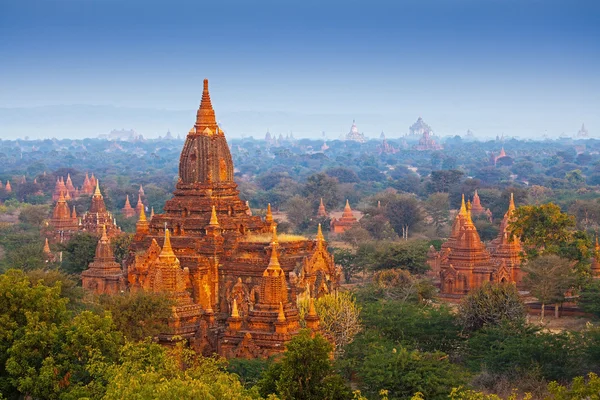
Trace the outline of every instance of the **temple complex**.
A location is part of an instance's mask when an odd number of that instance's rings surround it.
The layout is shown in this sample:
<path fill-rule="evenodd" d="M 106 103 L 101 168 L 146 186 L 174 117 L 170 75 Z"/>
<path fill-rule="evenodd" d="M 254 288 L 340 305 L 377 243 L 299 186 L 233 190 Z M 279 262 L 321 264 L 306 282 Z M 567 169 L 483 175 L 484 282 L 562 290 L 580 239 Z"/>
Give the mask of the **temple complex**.
<path fill-rule="evenodd" d="M 241 200 L 234 179 L 232 159 L 224 133 L 217 124 L 208 89 L 209 82 L 205 79 L 202 97 L 194 125 L 188 134 L 180 157 L 179 176 L 173 198 L 167 201 L 162 214 L 156 214 L 148 221 L 142 211 L 125 265 L 129 290 L 161 291 L 177 297 L 178 305 L 174 313 L 176 323 L 172 328 L 204 353 L 216 352 L 223 355 L 241 354 L 245 357 L 263 357 L 278 352 L 297 330 L 297 311 L 294 307 L 298 296 L 314 297 L 335 291 L 339 281 L 339 273 L 323 239 L 312 240 L 300 236 L 282 235 L 278 238 L 273 232 L 276 225 L 269 207 L 265 219 L 252 215 L 246 202 Z M 168 342 L 173 338 L 167 334 L 159 336 L 161 341 Z"/>
<path fill-rule="evenodd" d="M 356 217 L 355 217 L 349 204 L 349 201 L 347 200 L 342 216 L 339 219 L 333 218 L 331 222 L 331 230 L 333 233 L 340 234 L 344 232 L 354 226 L 358 222 Z"/>
<path fill-rule="evenodd" d="M 103 225 L 102 230 L 102 235 L 97 245 L 94 261 L 90 263 L 88 269 L 82 272 L 82 287 L 87 290 L 99 295 L 102 294 L 114 294 L 119 292 L 124 289 L 124 276 L 120 265 L 116 262 L 110 245 L 110 241 L 107 235 L 106 229 Z"/>
<path fill-rule="evenodd" d="M 515 209 L 514 200 L 511 194 L 509 207 L 501 224 L 498 237 L 491 242 L 487 249 L 482 242 L 471 218 L 472 214 L 472 207 L 469 201 L 466 205 L 463 196 L 461 207 L 453 223 L 449 239 L 441 245 L 441 250 L 437 251 L 431 246 L 428 252 L 428 263 L 431 268 L 431 274 L 440 278 L 440 291 L 442 296 L 458 298 L 468 293 L 471 289 L 479 287 L 485 282 L 515 282 L 519 285 L 522 279 L 521 266 L 522 249 L 519 239 L 510 234 L 508 230 L 509 223 Z"/>
<path fill-rule="evenodd" d="M 443 148 L 440 144 L 436 143 L 434 139 L 432 138 L 431 137 L 429 131 L 424 131 L 420 140 L 418 144 L 414 146 L 414 149 L 419 151 L 423 151 L 440 150 Z"/>
<path fill-rule="evenodd" d="M 75 213 L 74 207 L 72 214 L 62 191 L 54 208 L 50 223 L 54 232 L 53 240 L 60 243 L 68 241 L 74 234 L 80 230 L 78 219 Z"/>
<path fill-rule="evenodd" d="M 110 212 L 106 208 L 103 196 L 99 187 L 99 181 L 95 179 L 96 183 L 96 187 L 93 195 L 91 199 L 91 205 L 89 211 L 84 214 L 82 218 L 82 230 L 98 235 L 102 235 L 103 229 L 105 229 L 109 238 L 118 236 L 121 232 L 120 228 L 116 224 L 115 220 Z"/>
<path fill-rule="evenodd" d="M 131 206 L 128 195 L 126 195 L 126 201 L 124 206 L 121 211 L 122 215 L 126 218 L 130 218 L 136 215 L 136 211 Z"/>
<path fill-rule="evenodd" d="M 350 132 L 347 134 L 345 139 L 349 141 L 353 141 L 361 143 L 367 142 L 365 137 L 364 134 L 359 132 L 355 122 L 353 119 L 353 121 Z"/>

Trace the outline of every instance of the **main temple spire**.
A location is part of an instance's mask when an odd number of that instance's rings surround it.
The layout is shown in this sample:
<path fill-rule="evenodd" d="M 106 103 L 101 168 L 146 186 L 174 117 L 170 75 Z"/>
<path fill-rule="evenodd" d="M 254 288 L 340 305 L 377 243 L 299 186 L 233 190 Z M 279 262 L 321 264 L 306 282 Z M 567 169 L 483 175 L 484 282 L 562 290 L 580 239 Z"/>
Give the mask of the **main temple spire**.
<path fill-rule="evenodd" d="M 217 134 L 219 129 L 217 124 L 214 110 L 211 101 L 208 86 L 208 79 L 204 79 L 203 86 L 203 92 L 201 101 L 200 106 L 197 112 L 197 117 L 195 126 L 196 130 L 196 134 L 204 134 L 208 133 L 207 128 L 210 130 L 210 135 Z"/>

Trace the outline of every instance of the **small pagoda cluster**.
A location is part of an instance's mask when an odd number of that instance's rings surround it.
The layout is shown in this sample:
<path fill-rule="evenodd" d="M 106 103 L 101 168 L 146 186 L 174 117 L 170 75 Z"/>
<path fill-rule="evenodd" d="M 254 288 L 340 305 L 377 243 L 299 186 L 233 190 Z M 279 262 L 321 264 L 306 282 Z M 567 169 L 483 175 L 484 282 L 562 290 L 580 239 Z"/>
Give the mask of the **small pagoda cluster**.
<path fill-rule="evenodd" d="M 464 195 L 462 200 L 461 207 L 453 223 L 449 239 L 442 245 L 441 250 L 437 252 L 432 246 L 428 253 L 428 263 L 432 269 L 432 274 L 440 278 L 440 291 L 443 296 L 450 297 L 460 297 L 468 293 L 471 289 L 479 287 L 485 282 L 514 282 L 519 286 L 522 280 L 521 263 L 522 246 L 519 239 L 509 233 L 508 226 L 515 209 L 514 200 L 511 193 L 509 207 L 501 223 L 500 231 L 496 239 L 491 242 L 487 248 L 481 240 L 472 219 L 472 206 L 470 202 L 465 204 Z"/>
<path fill-rule="evenodd" d="M 163 213 L 146 217 L 144 206 L 140 208 L 136 231 L 121 273 L 126 290 L 160 292 L 174 298 L 175 302 L 169 330 L 158 337 L 161 342 L 168 343 L 178 338 L 185 338 L 198 350 L 206 354 L 216 353 L 229 357 L 266 357 L 284 350 L 286 344 L 299 330 L 297 303 L 299 297 L 308 299 L 334 292 L 339 284 L 340 272 L 335 266 L 320 228 L 315 239 L 286 235 L 277 236 L 275 222 L 269 205 L 265 218 L 253 216 L 247 202 L 242 201 L 233 178 L 233 163 L 224 133 L 217 124 L 208 89 L 209 81 L 205 80 L 201 103 L 196 116 L 196 122 L 187 137 L 180 157 L 179 178 L 173 198 L 166 202 Z M 308 327 L 318 328 L 318 319 L 313 311 L 306 319 Z M 97 293 L 105 293 L 108 286 L 97 283 L 91 289 Z M 108 225 L 106 237 L 110 240 Z"/>
<path fill-rule="evenodd" d="M 57 201 L 54 208 L 52 217 L 49 224 L 53 230 L 52 239 L 56 242 L 63 242 L 67 241 L 78 232 L 89 232 L 94 234 L 100 236 L 105 228 L 109 237 L 114 237 L 122 233 L 112 214 L 107 209 L 100 188 L 98 179 L 94 178 L 96 186 L 91 199 L 90 209 L 80 218 L 78 217 L 74 206 L 70 209 L 64 192 L 60 191 Z"/>
<path fill-rule="evenodd" d="M 83 194 L 88 195 L 92 195 L 94 191 L 97 181 L 93 173 L 90 179 L 87 172 L 85 178 L 81 188 L 76 188 L 73 184 L 70 174 L 68 174 L 66 180 L 62 177 L 58 177 L 55 186 L 52 196 L 53 201 L 57 201 L 62 194 L 66 201 L 80 197 Z"/>
<path fill-rule="evenodd" d="M 126 218 L 131 218 L 135 216 L 139 216 L 143 209 L 145 211 L 145 206 L 141 198 L 145 195 L 142 185 L 141 184 L 138 193 L 138 198 L 135 209 L 132 207 L 129 199 L 129 195 L 126 195 L 126 201 L 124 206 L 121 211 L 122 215 Z"/>

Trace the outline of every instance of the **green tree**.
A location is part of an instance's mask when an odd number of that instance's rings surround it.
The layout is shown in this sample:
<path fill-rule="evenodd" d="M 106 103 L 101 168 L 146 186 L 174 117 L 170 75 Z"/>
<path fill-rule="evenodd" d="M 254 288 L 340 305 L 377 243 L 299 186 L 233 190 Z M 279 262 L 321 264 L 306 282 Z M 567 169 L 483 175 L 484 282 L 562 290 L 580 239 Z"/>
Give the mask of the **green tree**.
<path fill-rule="evenodd" d="M 523 282 L 530 290 L 532 295 L 536 297 L 541 303 L 541 320 L 543 320 L 545 313 L 545 305 L 549 303 L 556 303 L 556 305 L 564 300 L 565 293 L 575 282 L 575 276 L 573 270 L 573 262 L 553 254 L 547 254 L 531 260 L 526 264 L 522 266 L 522 270 L 526 273 Z"/>
<path fill-rule="evenodd" d="M 510 232 L 520 238 L 528 248 L 528 255 L 531 257 L 545 251 L 557 253 L 559 247 L 562 243 L 567 242 L 571 239 L 575 222 L 575 218 L 567 214 L 561 212 L 560 207 L 552 203 L 536 206 L 522 206 L 517 208 L 514 213 L 514 217 L 509 226 Z"/>
<path fill-rule="evenodd" d="M 288 221 L 289 221 L 297 227 L 301 227 L 302 225 L 307 223 L 314 214 L 312 205 L 306 199 L 296 195 L 291 198 L 287 201 L 285 205 L 286 213 Z"/>
<path fill-rule="evenodd" d="M 436 234 L 441 235 L 443 227 L 447 225 L 450 217 L 449 212 L 449 198 L 448 193 L 441 193 L 437 192 L 430 195 L 427 199 L 424 204 L 426 210 L 428 214 L 431 218 L 433 224 L 436 230 Z"/>
<path fill-rule="evenodd" d="M 305 185 L 302 191 L 302 195 L 307 199 L 312 208 L 316 209 L 321 199 L 322 198 L 326 207 L 330 210 L 336 208 L 342 199 L 341 198 L 339 192 L 338 182 L 336 178 L 332 178 L 323 173 L 318 173 L 308 177 Z"/>
<path fill-rule="evenodd" d="M 478 288 L 472 289 L 466 297 L 461 302 L 458 313 L 460 322 L 464 328 L 469 331 L 477 330 L 488 325 L 497 325 L 504 322 L 515 323 L 520 323 L 524 322 L 526 313 L 525 307 L 514 284 L 510 283 L 493 283 L 487 282 Z"/>
<path fill-rule="evenodd" d="M 332 345 L 324 338 L 318 334 L 312 337 L 310 331 L 303 330 L 287 344 L 287 350 L 283 355 L 280 362 L 272 364 L 261 379 L 258 386 L 261 394 L 265 397 L 271 394 L 275 394 L 283 400 L 317 400 L 324 399 L 337 400 L 348 399 L 352 397 L 351 391 L 344 383 L 341 377 L 334 372 L 329 356 L 332 350 Z"/>
<path fill-rule="evenodd" d="M 577 301 L 582 310 L 588 313 L 592 314 L 598 318 L 600 317 L 600 281 L 596 280 L 590 280 L 582 289 L 580 293 L 579 297 Z"/>
<path fill-rule="evenodd" d="M 94 260 L 96 247 L 98 242 L 98 237 L 88 233 L 81 233 L 74 236 L 66 243 L 61 245 L 60 247 L 63 252 L 63 261 L 60 268 L 67 273 L 72 274 L 79 274 L 88 268 L 89 264 Z"/>
<path fill-rule="evenodd" d="M 19 215 L 19 221 L 24 224 L 34 227 L 40 228 L 45 220 L 47 219 L 49 211 L 49 207 L 46 205 L 26 205 L 21 208 Z"/>
<path fill-rule="evenodd" d="M 105 310 L 110 312 L 117 328 L 121 332 L 130 340 L 137 341 L 150 337 L 154 337 L 160 333 L 165 333 L 169 331 L 168 321 L 172 314 L 171 309 L 174 303 L 172 299 L 168 298 L 165 294 L 140 291 L 128 292 L 116 295 L 106 296 L 100 296 L 99 300 L 101 305 Z"/>
<path fill-rule="evenodd" d="M 403 239 L 408 240 L 409 232 L 418 223 L 423 219 L 420 205 L 417 199 L 412 196 L 399 196 L 388 203 L 385 208 L 385 213 L 390 223 L 398 235 L 402 235 Z"/>
<path fill-rule="evenodd" d="M 357 273 L 362 271 L 363 269 L 362 265 L 358 263 L 355 253 L 347 249 L 337 248 L 331 248 L 336 264 L 341 266 L 344 277 L 346 283 L 350 283 L 352 277 Z"/>

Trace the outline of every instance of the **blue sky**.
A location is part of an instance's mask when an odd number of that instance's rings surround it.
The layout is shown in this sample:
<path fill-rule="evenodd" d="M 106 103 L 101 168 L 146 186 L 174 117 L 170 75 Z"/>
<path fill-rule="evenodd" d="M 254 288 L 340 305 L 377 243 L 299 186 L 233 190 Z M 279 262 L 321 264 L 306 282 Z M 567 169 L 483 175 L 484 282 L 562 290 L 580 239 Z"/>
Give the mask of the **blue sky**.
<path fill-rule="evenodd" d="M 372 136 L 383 130 L 400 134 L 421 114 L 439 134 L 462 134 L 468 129 L 487 136 L 502 132 L 534 137 L 543 134 L 574 133 L 584 121 L 592 134 L 600 137 L 600 2 L 586 1 L 474 0 L 344 1 L 215 1 L 37 0 L 0 0 L 0 108 L 82 104 L 167 110 L 193 110 L 198 106 L 203 78 L 209 77 L 214 106 L 229 134 L 265 134 L 271 113 L 293 114 L 288 126 L 280 119 L 274 124 L 283 131 L 296 129 L 302 136 L 316 135 L 325 129 L 332 138 L 348 130 L 354 115 L 360 128 Z M 250 127 L 238 118 L 249 112 L 265 113 L 265 117 Z M 318 125 L 299 128 L 296 120 L 302 116 L 321 115 Z M 178 121 L 165 121 L 165 125 L 179 128 Z M 133 129 L 142 121 L 130 121 Z M 191 125 L 194 120 L 186 120 L 181 126 Z M 11 135 L 0 128 L 1 136 Z"/>

